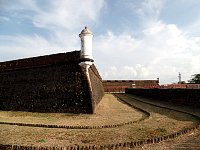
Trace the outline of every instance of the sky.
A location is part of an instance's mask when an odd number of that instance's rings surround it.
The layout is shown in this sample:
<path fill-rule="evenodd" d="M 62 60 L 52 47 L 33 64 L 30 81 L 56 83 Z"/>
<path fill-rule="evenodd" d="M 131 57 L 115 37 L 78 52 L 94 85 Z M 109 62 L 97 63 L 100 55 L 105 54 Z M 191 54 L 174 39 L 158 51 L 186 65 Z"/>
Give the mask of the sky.
<path fill-rule="evenodd" d="M 110 79 L 154 80 L 159 78 L 161 84 L 178 83 L 178 73 L 180 72 L 182 81 L 187 81 L 191 79 L 191 75 L 200 73 L 200 0 L 55 0 L 0 0 L 0 62 L 5 61 L 30 57 L 80 50 L 80 41 L 79 34 L 85 25 L 93 32 L 93 56 L 97 67 L 103 79 Z"/>

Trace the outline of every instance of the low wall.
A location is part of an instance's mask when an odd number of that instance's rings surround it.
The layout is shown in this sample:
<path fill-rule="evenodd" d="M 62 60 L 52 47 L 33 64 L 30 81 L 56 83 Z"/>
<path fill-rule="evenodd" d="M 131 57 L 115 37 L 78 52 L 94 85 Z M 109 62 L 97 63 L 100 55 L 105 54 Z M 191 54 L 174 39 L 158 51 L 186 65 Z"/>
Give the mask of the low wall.
<path fill-rule="evenodd" d="M 129 94 L 133 94 L 133 95 L 145 97 L 150 98 L 152 98 L 152 100 L 157 100 L 171 102 L 171 103 L 185 105 L 195 107 L 200 107 L 200 89 L 127 89 L 126 88 L 125 93 Z"/>
<path fill-rule="evenodd" d="M 136 87 L 134 88 L 147 86 L 149 87 L 152 86 L 157 86 L 159 85 L 159 81 L 157 80 L 103 80 L 104 91 L 109 93 L 113 93 L 118 92 L 123 93 L 125 92 L 125 88 L 131 88 Z"/>
<path fill-rule="evenodd" d="M 3 62 L 0 62 L 0 72 L 5 71 L 20 70 L 30 68 L 36 68 L 41 67 L 58 64 L 62 64 L 67 62 L 74 63 L 78 62 L 80 58 L 79 59 L 80 51 L 72 51 L 74 52 L 61 53 L 50 55 L 41 56 L 37 57 L 28 58 L 15 60 Z"/>
<path fill-rule="evenodd" d="M 75 51 L 73 52 L 65 53 L 24 59 L 0 63 L 0 110 L 28 111 L 37 112 L 47 112 L 82 113 L 93 113 L 95 109 L 95 106 L 93 106 L 94 100 L 97 104 L 101 99 L 103 91 L 101 89 L 102 83 L 100 79 L 94 74 L 99 71 L 94 67 L 90 72 L 91 80 L 91 84 L 93 88 L 92 93 L 86 74 L 79 64 L 80 51 Z"/>
<path fill-rule="evenodd" d="M 164 89 L 171 88 L 180 88 L 178 89 L 182 88 L 193 89 L 200 89 L 200 84 L 170 84 L 166 85 L 162 85 L 158 88 L 166 88 Z"/>
<path fill-rule="evenodd" d="M 130 88 L 127 86 L 106 86 L 105 88 L 104 86 L 104 91 L 107 93 L 124 93 L 126 88 Z"/>

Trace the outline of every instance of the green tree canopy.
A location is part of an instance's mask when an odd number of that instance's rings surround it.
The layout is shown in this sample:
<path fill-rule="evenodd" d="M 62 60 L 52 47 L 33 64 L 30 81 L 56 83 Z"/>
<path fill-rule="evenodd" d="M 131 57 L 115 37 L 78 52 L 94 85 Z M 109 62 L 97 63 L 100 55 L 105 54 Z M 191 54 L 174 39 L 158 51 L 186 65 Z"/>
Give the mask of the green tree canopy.
<path fill-rule="evenodd" d="M 187 81 L 190 83 L 195 84 L 200 84 L 200 74 L 196 74 L 192 75 L 192 76 L 191 80 Z"/>
<path fill-rule="evenodd" d="M 180 84 L 186 84 L 186 82 L 185 81 L 181 81 Z"/>

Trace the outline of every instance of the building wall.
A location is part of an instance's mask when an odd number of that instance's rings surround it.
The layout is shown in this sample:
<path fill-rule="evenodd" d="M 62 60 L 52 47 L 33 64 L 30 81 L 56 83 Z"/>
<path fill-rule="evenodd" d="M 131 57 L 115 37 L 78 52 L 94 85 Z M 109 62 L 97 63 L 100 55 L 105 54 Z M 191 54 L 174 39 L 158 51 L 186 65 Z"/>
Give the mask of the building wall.
<path fill-rule="evenodd" d="M 177 89 L 175 88 L 180 88 L 187 89 L 185 88 L 190 89 L 200 89 L 200 84 L 169 84 L 165 85 L 161 85 L 160 88 L 164 88 L 165 89 L 170 88 Z"/>
<path fill-rule="evenodd" d="M 154 87 L 159 85 L 159 81 L 157 80 L 103 80 L 104 91 L 107 92 L 125 92 L 125 89 L 128 88 L 135 88 L 146 87 L 150 87 L 154 86 Z"/>
<path fill-rule="evenodd" d="M 79 65 L 79 51 L 74 51 L 74 52 L 58 54 L 46 56 L 25 59 L 7 62 L 0 63 L 0 110 L 14 110 L 38 112 L 58 112 L 81 113 L 93 113 L 94 110 L 93 105 L 93 101 L 100 101 L 101 96 L 91 95 L 90 91 L 90 87 L 85 73 Z M 99 72 L 95 70 L 90 72 L 91 77 L 92 85 L 99 85 L 93 89 L 92 93 L 98 91 L 102 83 L 101 80 L 97 79 L 94 75 L 94 71 Z"/>

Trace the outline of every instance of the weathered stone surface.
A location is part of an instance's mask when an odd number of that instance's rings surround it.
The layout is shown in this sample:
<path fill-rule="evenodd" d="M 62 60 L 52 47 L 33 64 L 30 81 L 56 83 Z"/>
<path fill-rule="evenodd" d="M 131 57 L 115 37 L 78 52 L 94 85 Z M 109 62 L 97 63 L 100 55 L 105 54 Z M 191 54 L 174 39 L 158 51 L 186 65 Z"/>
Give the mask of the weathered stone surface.
<path fill-rule="evenodd" d="M 104 90 L 101 77 L 98 72 L 95 66 L 96 65 L 92 65 L 89 69 L 90 80 L 91 82 L 92 99 L 93 105 L 92 103 L 93 111 L 94 113 L 95 111 L 95 110 L 98 104 L 102 98 L 104 94 Z"/>
<path fill-rule="evenodd" d="M 88 83 L 86 75 L 82 68 L 78 65 L 79 63 L 80 51 L 76 51 L 72 52 L 38 57 L 5 62 L 0 63 L 0 110 L 16 110 L 25 111 L 48 112 L 59 112 L 82 113 L 93 113 L 94 110 L 93 105 L 93 101 L 99 101 L 103 95 L 99 96 L 90 93 L 90 87 Z M 97 93 L 101 87 L 101 78 L 94 76 L 95 71 L 98 72 L 95 67 L 94 71 L 90 71 L 91 79 L 92 83 L 90 84 L 95 87 L 92 92 Z"/>

